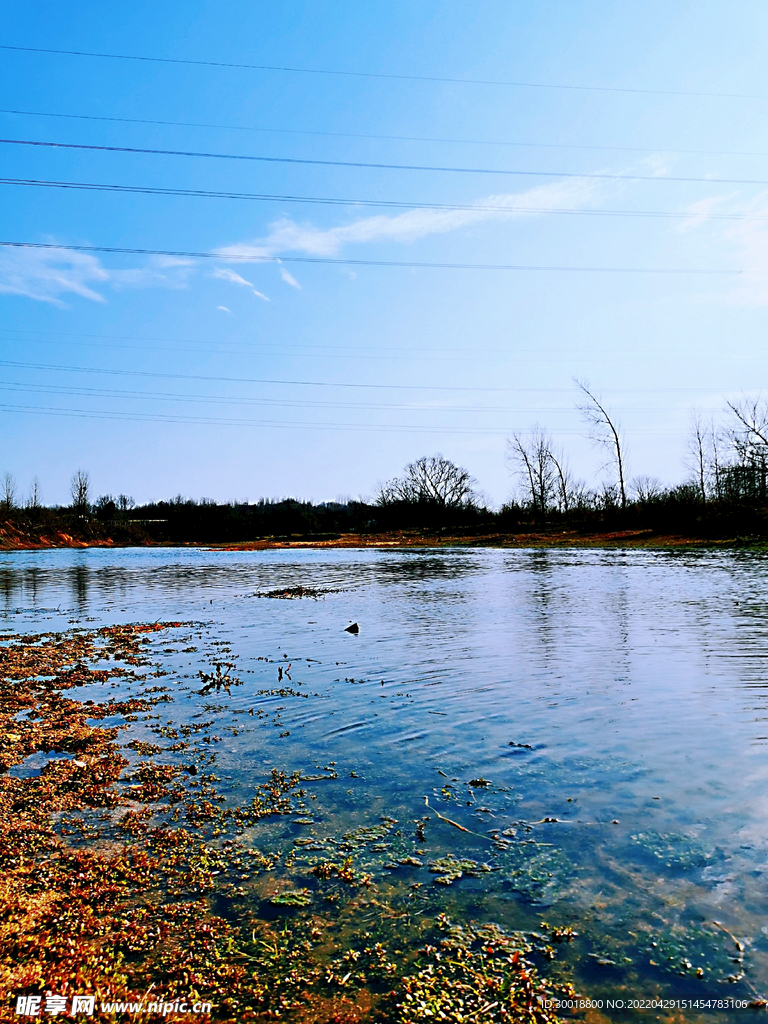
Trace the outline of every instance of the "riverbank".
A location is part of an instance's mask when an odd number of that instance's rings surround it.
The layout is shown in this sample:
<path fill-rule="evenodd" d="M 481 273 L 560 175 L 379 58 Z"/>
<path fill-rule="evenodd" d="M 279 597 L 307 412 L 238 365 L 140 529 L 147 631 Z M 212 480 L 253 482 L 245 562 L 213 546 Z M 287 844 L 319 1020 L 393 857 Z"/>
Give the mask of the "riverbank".
<path fill-rule="evenodd" d="M 132 524 L 117 523 L 104 524 L 94 519 L 85 519 L 64 523 L 52 517 L 46 517 L 42 521 L 16 520 L 0 521 L 0 550 L 37 550 L 51 548 L 122 547 L 131 546 L 149 546 L 153 544 L 143 531 Z"/>
<path fill-rule="evenodd" d="M 153 536 L 149 520 L 103 522 L 95 518 L 70 516 L 65 522 L 60 516 L 48 515 L 36 521 L 29 519 L 0 520 L 0 550 L 36 550 L 57 548 L 122 547 L 202 547 L 217 550 L 240 551 L 291 548 L 388 549 L 466 547 L 473 548 L 632 548 L 665 549 L 698 548 L 762 548 L 768 543 L 764 537 L 753 535 L 714 537 L 704 537 L 672 532 L 663 532 L 649 528 L 598 530 L 552 528 L 547 530 L 444 530 L 410 529 L 362 532 L 295 532 L 263 536 L 255 539 L 227 539 L 221 541 L 204 536 L 198 539 Z"/>
<path fill-rule="evenodd" d="M 205 545 L 216 550 L 242 551 L 287 548 L 392 548 L 397 549 L 408 548 L 483 547 L 520 549 L 529 548 L 623 548 L 667 548 L 761 546 L 766 542 L 757 538 L 706 539 L 672 535 L 658 535 L 650 530 L 631 530 L 584 534 L 574 530 L 568 531 L 511 534 L 507 533 L 494 533 L 473 535 L 431 534 L 403 531 L 379 534 L 344 534 L 331 538 L 268 538 L 249 542 Z"/>
<path fill-rule="evenodd" d="M 498 533 L 471 535 L 433 534 L 409 531 L 375 534 L 342 534 L 332 537 L 271 537 L 232 543 L 159 542 L 136 534 L 112 536 L 104 531 L 89 531 L 83 536 L 61 530 L 34 532 L 10 527 L 6 524 L 0 528 L 0 551 L 12 551 L 75 548 L 154 547 L 199 547 L 224 551 L 254 551 L 276 549 L 361 549 L 365 548 L 390 549 L 465 547 L 474 548 L 635 548 L 652 549 L 764 547 L 766 542 L 761 538 L 741 538 L 707 539 L 674 535 L 659 535 L 650 530 L 628 530 L 585 534 L 577 531 L 562 531 L 555 533 L 526 533 L 516 534 Z"/>

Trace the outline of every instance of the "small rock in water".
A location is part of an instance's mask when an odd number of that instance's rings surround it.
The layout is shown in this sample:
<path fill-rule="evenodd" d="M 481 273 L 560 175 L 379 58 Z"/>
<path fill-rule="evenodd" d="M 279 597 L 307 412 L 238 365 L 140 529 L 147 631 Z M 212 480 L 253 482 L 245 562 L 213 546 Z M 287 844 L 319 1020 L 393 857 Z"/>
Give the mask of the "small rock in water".
<path fill-rule="evenodd" d="M 347 627 L 345 627 L 345 631 L 355 635 L 359 634 L 359 624 L 355 622 Z"/>

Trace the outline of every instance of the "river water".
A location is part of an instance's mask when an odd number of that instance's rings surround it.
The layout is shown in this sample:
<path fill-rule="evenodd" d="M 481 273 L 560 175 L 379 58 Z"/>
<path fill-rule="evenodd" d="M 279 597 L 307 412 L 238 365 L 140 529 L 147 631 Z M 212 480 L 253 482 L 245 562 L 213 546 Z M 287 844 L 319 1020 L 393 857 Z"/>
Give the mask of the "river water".
<path fill-rule="evenodd" d="M 567 952 L 578 990 L 596 998 L 749 998 L 768 992 L 768 831 L 766 827 L 768 759 L 768 557 L 760 553 L 593 550 L 287 550 L 232 552 L 191 549 L 21 551 L 0 556 L 0 614 L 5 632 L 27 633 L 128 622 L 179 620 L 197 624 L 198 651 L 183 651 L 165 634 L 157 650 L 169 671 L 189 680 L 218 661 L 229 663 L 241 684 L 208 709 L 219 731 L 218 767 L 232 796 L 252 789 L 271 768 L 334 769 L 338 778 L 325 783 L 315 833 L 361 826 L 385 816 L 411 821 L 427 817 L 424 860 L 449 852 L 488 863 L 494 870 L 436 889 L 428 869 L 371 863 L 376 877 L 406 877 L 458 915 L 511 928 L 540 928 L 542 920 L 573 927 L 579 935 Z M 200 715 L 200 698 L 168 708 L 169 721 Z M 282 599 L 258 595 L 299 586 L 321 592 L 318 597 Z"/>

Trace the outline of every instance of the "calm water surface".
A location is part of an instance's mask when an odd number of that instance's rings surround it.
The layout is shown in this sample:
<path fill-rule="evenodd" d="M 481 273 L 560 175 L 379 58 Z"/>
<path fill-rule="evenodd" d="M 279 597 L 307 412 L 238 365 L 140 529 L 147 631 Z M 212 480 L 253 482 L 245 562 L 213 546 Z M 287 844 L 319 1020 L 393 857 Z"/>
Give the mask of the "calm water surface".
<path fill-rule="evenodd" d="M 430 814 L 425 802 L 473 832 L 463 833 L 431 815 L 426 831 L 427 858 L 450 851 L 489 862 L 493 872 L 437 890 L 426 868 L 407 875 L 457 914 L 514 928 L 538 928 L 542 919 L 574 926 L 580 935 L 569 952 L 580 990 L 595 995 L 750 997 L 768 991 L 767 811 L 768 739 L 768 557 L 755 553 L 537 550 L 311 551 L 217 552 L 181 549 L 18 552 L 0 557 L 0 610 L 5 631 L 25 632 L 161 619 L 198 623 L 199 652 L 184 654 L 166 633 L 157 650 L 181 678 L 224 659 L 244 683 L 216 705 L 219 769 L 234 796 L 254 786 L 272 766 L 306 769 L 334 762 L 339 779 L 322 790 L 317 832 L 365 824 L 384 814 L 411 821 Z M 298 585 L 329 591 L 318 599 L 276 600 L 257 594 Z M 260 694 L 290 662 L 290 685 L 311 698 Z M 199 698 L 168 707 L 169 721 L 202 714 Z M 360 623 L 359 636 L 344 631 L 351 621 Z M 509 829 L 508 846 L 492 839 Z M 743 967 L 735 941 L 744 945 Z"/>

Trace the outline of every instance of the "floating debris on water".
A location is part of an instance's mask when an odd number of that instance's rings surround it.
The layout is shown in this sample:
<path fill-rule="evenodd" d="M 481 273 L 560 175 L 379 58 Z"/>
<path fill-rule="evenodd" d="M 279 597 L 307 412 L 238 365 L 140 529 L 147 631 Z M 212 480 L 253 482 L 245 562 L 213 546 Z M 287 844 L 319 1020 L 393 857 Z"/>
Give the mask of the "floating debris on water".
<path fill-rule="evenodd" d="M 264 592 L 258 592 L 252 595 L 259 598 L 278 599 L 290 599 L 311 598 L 316 599 L 327 594 L 339 592 L 329 588 L 314 588 L 302 586 L 287 588 L 279 588 Z"/>

